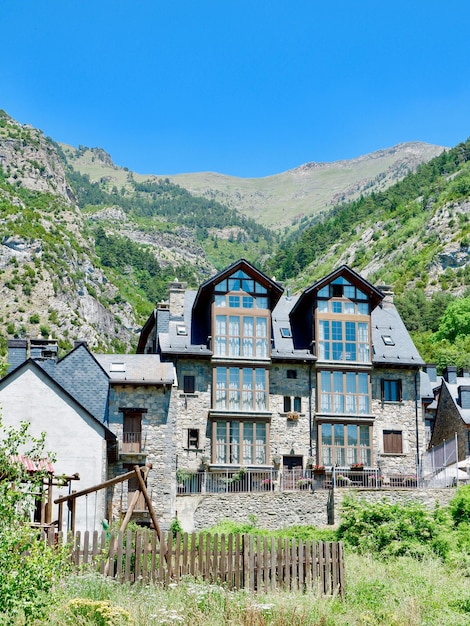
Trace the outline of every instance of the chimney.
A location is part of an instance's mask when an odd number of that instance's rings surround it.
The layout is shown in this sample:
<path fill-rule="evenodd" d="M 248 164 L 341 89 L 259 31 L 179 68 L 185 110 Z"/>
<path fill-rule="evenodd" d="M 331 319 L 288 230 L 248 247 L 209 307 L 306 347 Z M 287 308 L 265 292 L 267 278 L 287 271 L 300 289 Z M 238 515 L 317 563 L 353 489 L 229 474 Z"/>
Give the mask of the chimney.
<path fill-rule="evenodd" d="M 470 378 L 470 374 L 468 368 L 460 368 L 458 371 L 458 376 L 464 378 Z"/>
<path fill-rule="evenodd" d="M 425 364 L 424 369 L 423 367 L 424 372 L 428 375 L 430 382 L 437 382 L 437 369 L 435 364 Z"/>
<path fill-rule="evenodd" d="M 12 339 L 8 341 L 8 362 L 9 364 L 7 372 L 8 373 L 16 368 L 26 361 L 27 357 L 27 351 L 28 341 L 25 339 Z"/>
<path fill-rule="evenodd" d="M 447 366 L 444 371 L 443 374 L 444 379 L 450 384 L 457 384 L 457 370 L 456 366 Z"/>
<path fill-rule="evenodd" d="M 182 283 L 176 279 L 169 284 L 169 301 L 170 315 L 172 319 L 184 319 L 184 299 L 187 283 Z"/>
<path fill-rule="evenodd" d="M 159 303 L 156 310 L 155 328 L 155 332 L 156 338 L 159 333 L 169 333 L 170 309 L 170 305 L 167 303 Z"/>
<path fill-rule="evenodd" d="M 462 385 L 458 387 L 458 400 L 460 405 L 462 409 L 470 409 L 470 385 Z"/>
<path fill-rule="evenodd" d="M 392 287 L 387 285 L 383 285 L 381 286 L 377 286 L 377 288 L 381 291 L 384 296 L 384 302 L 391 303 L 393 304 L 394 298 L 394 293 Z"/>
<path fill-rule="evenodd" d="M 58 354 L 58 346 L 57 341 L 53 340 L 43 339 L 30 339 L 30 359 L 37 360 L 56 359 Z"/>

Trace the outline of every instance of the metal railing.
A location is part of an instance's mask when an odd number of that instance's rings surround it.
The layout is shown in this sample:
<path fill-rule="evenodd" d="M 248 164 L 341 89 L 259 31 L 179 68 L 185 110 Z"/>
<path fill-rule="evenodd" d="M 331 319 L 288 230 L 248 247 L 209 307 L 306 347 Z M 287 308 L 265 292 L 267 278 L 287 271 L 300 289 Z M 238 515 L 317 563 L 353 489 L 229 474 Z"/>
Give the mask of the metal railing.
<path fill-rule="evenodd" d="M 333 467 L 321 472 L 300 469 L 283 469 L 257 470 L 249 468 L 196 472 L 185 477 L 178 485 L 178 494 L 207 493 L 258 493 L 274 491 L 281 492 L 314 491 L 324 489 L 340 488 L 363 489 L 406 489 L 451 487 L 470 480 L 470 475 L 447 468 L 440 468 L 431 475 L 419 477 L 411 473 L 384 474 L 377 468 L 365 468 L 361 470 Z"/>

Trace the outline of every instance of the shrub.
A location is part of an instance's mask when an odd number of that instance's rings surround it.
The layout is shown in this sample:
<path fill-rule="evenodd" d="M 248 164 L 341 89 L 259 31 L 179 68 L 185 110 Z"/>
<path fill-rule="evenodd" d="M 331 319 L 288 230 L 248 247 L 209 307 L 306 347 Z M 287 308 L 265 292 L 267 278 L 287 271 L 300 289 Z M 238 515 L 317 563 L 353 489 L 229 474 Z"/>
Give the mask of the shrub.
<path fill-rule="evenodd" d="M 343 502 L 340 523 L 338 529 L 338 537 L 354 550 L 363 554 L 368 553 L 381 558 L 406 555 L 421 558 L 432 553 L 445 558 L 450 548 L 450 541 L 448 537 L 449 523 L 445 514 L 439 507 L 432 513 L 419 503 L 411 501 L 405 504 L 393 504 L 385 499 L 377 503 L 369 503 L 347 496 Z"/>
<path fill-rule="evenodd" d="M 464 523 L 470 524 L 470 485 L 466 485 L 458 488 L 456 495 L 454 497 L 449 504 L 449 509 L 453 522 L 455 526 Z"/>

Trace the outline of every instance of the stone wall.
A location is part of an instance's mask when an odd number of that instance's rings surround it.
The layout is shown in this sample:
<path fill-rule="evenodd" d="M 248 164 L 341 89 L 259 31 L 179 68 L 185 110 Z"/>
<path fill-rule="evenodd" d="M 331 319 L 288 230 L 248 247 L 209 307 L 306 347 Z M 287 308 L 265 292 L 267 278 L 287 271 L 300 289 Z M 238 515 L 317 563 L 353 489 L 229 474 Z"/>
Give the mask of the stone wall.
<path fill-rule="evenodd" d="M 178 495 L 176 499 L 176 514 L 185 532 L 189 532 L 203 530 L 223 520 L 230 520 L 240 522 L 248 522 L 254 516 L 257 526 L 268 529 L 277 529 L 294 525 L 314 525 L 322 528 L 328 525 L 328 500 L 331 492 L 326 489 L 313 492 L 268 493 L 256 494 L 214 494 Z M 349 489 L 336 489 L 334 493 L 334 521 L 339 522 L 341 504 L 345 495 L 353 495 L 370 503 L 380 502 L 385 499 L 393 503 L 402 503 L 411 500 L 420 502 L 431 510 L 438 504 L 444 508 L 454 496 L 457 490 L 450 488 L 445 489 L 393 490 L 361 490 L 360 492 Z"/>
<path fill-rule="evenodd" d="M 397 473 L 406 474 L 416 474 L 416 455 L 417 451 L 416 438 L 416 428 L 418 424 L 418 433 L 420 453 L 422 453 L 425 440 L 425 426 L 420 403 L 416 406 L 415 373 L 409 370 L 391 369 L 376 369 L 372 376 L 372 412 L 375 416 L 373 435 L 374 464 L 379 465 L 384 473 L 389 474 Z M 393 430 L 402 432 L 403 450 L 402 454 L 384 454 L 383 439 L 383 430 Z M 398 402 L 383 402 L 381 395 L 381 379 L 392 380 L 401 380 L 402 392 L 402 399 Z"/>
<path fill-rule="evenodd" d="M 176 470 L 176 434 L 175 421 L 176 409 L 171 390 L 161 386 L 115 385 L 110 390 L 109 408 L 110 428 L 118 437 L 118 441 L 122 441 L 123 415 L 118 408 L 131 407 L 147 409 L 142 418 L 143 454 L 134 460 L 135 464 L 152 463 L 152 469 L 149 474 L 147 486 L 155 512 L 163 528 L 167 528 L 175 515 L 175 503 L 176 487 L 174 478 Z M 114 515 L 121 513 L 118 509 L 127 508 L 127 481 L 114 488 Z M 121 456 L 120 460 L 111 467 L 112 476 L 120 475 L 128 471 L 124 464 L 133 465 L 129 455 Z"/>

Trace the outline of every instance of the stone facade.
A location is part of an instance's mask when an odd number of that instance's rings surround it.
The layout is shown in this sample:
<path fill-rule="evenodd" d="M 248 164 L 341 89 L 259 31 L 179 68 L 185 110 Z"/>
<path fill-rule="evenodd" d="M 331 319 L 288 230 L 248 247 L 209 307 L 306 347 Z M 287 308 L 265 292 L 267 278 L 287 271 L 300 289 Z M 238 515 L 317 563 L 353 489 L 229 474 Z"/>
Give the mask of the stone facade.
<path fill-rule="evenodd" d="M 152 464 L 152 468 L 149 473 L 147 487 L 156 515 L 160 519 L 163 528 L 167 528 L 175 514 L 174 502 L 176 488 L 174 478 L 176 470 L 176 403 L 171 391 L 171 387 L 148 385 L 116 385 L 111 386 L 109 397 L 109 414 L 110 428 L 117 436 L 120 446 L 119 460 L 111 466 L 111 476 L 117 476 L 131 470 L 134 465 Z M 140 453 L 126 453 L 122 452 L 123 430 L 123 408 L 134 408 L 143 409 L 142 418 L 142 448 Z M 128 508 L 128 483 L 122 483 L 114 488 L 113 501 L 113 515 L 116 519 Z M 148 513 L 140 515 L 144 519 L 148 519 Z"/>
<path fill-rule="evenodd" d="M 374 448 L 376 452 L 376 462 L 385 473 L 398 474 L 414 474 L 416 470 L 416 456 L 421 454 L 425 448 L 425 435 L 424 418 L 422 406 L 419 400 L 419 382 L 418 373 L 405 369 L 391 369 L 381 368 L 374 371 L 372 378 L 372 411 L 375 417 L 374 428 Z M 384 452 L 383 430 L 402 432 L 402 453 L 391 453 Z M 383 379 L 400 381 L 401 387 L 401 399 L 397 401 L 384 401 L 381 389 L 381 383 Z"/>

